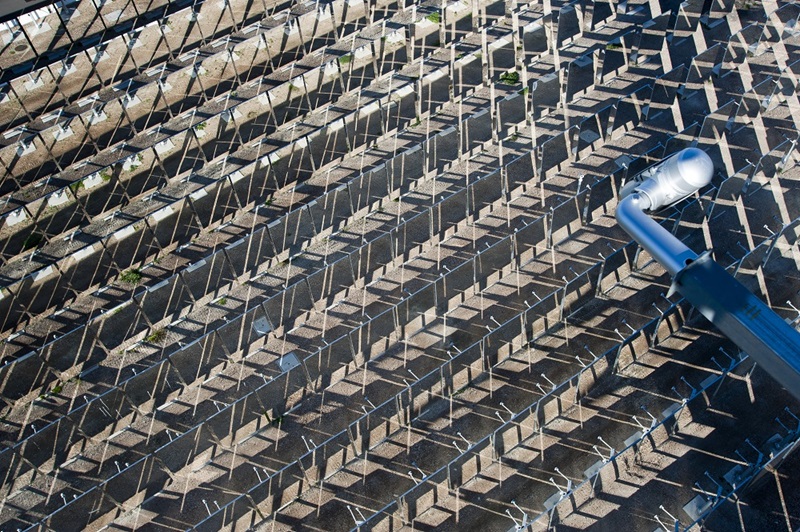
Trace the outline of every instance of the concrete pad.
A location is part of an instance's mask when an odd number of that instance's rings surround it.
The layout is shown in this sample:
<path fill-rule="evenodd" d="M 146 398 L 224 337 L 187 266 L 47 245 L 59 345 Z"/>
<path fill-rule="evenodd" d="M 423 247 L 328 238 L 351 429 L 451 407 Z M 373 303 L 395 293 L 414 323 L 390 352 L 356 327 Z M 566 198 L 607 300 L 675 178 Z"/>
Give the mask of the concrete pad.
<path fill-rule="evenodd" d="M 698 495 L 682 507 L 683 511 L 694 521 L 699 520 L 705 513 L 709 509 L 713 506 L 713 503 L 701 495 Z"/>
<path fill-rule="evenodd" d="M 259 317 L 253 320 L 252 327 L 254 333 L 260 336 L 265 336 L 270 332 L 274 330 L 274 328 L 266 315 Z"/>

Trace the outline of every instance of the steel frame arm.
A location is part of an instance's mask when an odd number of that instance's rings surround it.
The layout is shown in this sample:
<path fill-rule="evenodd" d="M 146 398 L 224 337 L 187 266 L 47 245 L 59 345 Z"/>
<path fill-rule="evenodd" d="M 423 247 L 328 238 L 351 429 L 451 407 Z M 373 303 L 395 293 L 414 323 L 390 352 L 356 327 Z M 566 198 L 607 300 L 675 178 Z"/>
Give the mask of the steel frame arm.
<path fill-rule="evenodd" d="M 673 276 L 673 288 L 683 295 L 694 307 L 742 350 L 751 357 L 794 396 L 800 400 L 800 334 L 757 297 L 749 291 L 706 253 L 699 257 L 677 238 L 644 213 L 651 206 L 646 196 L 634 192 L 620 201 L 616 211 L 616 217 L 621 227 Z"/>
<path fill-rule="evenodd" d="M 740 348 L 758 363 L 776 380 L 794 396 L 800 400 L 800 334 L 763 302 L 705 253 L 675 275 L 674 286 L 692 305 Z"/>

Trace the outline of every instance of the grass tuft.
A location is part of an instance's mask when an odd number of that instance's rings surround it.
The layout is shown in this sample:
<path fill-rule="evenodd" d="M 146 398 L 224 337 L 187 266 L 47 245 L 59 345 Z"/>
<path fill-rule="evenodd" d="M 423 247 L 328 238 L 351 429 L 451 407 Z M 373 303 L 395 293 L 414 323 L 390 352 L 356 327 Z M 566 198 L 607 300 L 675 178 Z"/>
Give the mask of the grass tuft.
<path fill-rule="evenodd" d="M 142 272 L 138 269 L 134 268 L 123 272 L 120 276 L 120 281 L 130 284 L 137 284 L 141 282 L 142 276 Z"/>

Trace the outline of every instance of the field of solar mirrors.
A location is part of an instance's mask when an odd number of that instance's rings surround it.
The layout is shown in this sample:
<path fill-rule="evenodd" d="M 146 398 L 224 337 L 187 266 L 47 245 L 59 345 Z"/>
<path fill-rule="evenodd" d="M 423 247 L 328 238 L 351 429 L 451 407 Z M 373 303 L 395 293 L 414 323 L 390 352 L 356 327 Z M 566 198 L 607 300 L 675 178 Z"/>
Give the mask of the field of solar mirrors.
<path fill-rule="evenodd" d="M 0 35 L 0 530 L 689 530 L 792 530 L 800 526 L 800 458 L 791 452 L 800 440 L 800 404 L 670 289 L 670 277 L 615 224 L 619 187 L 644 169 L 687 146 L 703 148 L 716 164 L 713 183 L 656 219 L 695 251 L 712 250 L 716 260 L 794 326 L 800 317 L 799 6 L 790 2 L 633 0 L 396 2 L 389 0 L 276 1 L 272 0 L 72 0 L 3 23 Z"/>

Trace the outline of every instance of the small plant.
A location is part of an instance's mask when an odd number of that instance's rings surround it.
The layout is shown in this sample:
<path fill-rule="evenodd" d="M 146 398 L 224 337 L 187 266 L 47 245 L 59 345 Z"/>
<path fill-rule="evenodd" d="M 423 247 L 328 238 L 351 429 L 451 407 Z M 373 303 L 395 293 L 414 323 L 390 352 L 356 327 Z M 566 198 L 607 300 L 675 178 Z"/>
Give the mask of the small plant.
<path fill-rule="evenodd" d="M 434 12 L 427 15 L 426 19 L 435 24 L 439 24 L 440 20 L 440 15 L 438 12 Z"/>
<path fill-rule="evenodd" d="M 514 71 L 515 72 L 506 72 L 500 76 L 500 82 L 509 85 L 513 85 L 519 83 L 519 77 L 520 77 L 518 72 Z"/>
<path fill-rule="evenodd" d="M 101 170 L 100 175 L 101 179 L 105 182 L 109 182 L 111 180 L 112 174 L 108 168 Z"/>
<path fill-rule="evenodd" d="M 155 329 L 151 334 L 146 337 L 146 342 L 153 344 L 160 344 L 166 339 L 167 333 L 166 329 Z"/>
<path fill-rule="evenodd" d="M 63 385 L 59 382 L 56 386 L 54 386 L 50 393 L 53 394 L 57 394 L 61 393 L 63 389 Z"/>
<path fill-rule="evenodd" d="M 134 268 L 134 269 L 127 270 L 120 275 L 120 280 L 125 283 L 132 284 L 137 284 L 141 281 L 142 277 L 142 272 L 138 269 Z"/>
<path fill-rule="evenodd" d="M 269 198 L 268 197 L 264 203 L 264 205 L 268 207 L 272 205 L 273 199 L 274 198 L 270 197 Z"/>
<path fill-rule="evenodd" d="M 339 57 L 339 61 L 340 65 L 348 64 L 352 59 L 352 55 L 351 54 L 347 54 Z"/>
<path fill-rule="evenodd" d="M 217 300 L 217 304 L 224 306 L 226 305 L 228 300 L 227 299 L 226 297 L 223 297 Z"/>
<path fill-rule="evenodd" d="M 622 48 L 621 44 L 617 43 L 610 43 L 606 45 L 606 50 L 619 50 Z"/>
<path fill-rule="evenodd" d="M 206 122 L 204 121 L 199 123 L 195 126 L 195 128 L 196 130 L 201 131 L 205 130 L 206 126 Z"/>
<path fill-rule="evenodd" d="M 468 385 L 466 385 L 457 390 L 452 393 L 451 396 L 457 396 L 463 393 L 468 387 Z"/>
<path fill-rule="evenodd" d="M 529 92 L 529 88 L 527 87 L 524 88 L 517 92 L 522 95 L 526 97 Z"/>
<path fill-rule="evenodd" d="M 135 154 L 128 159 L 129 163 L 126 163 L 128 167 L 126 170 L 124 164 L 122 165 L 122 169 L 128 171 L 133 171 L 137 169 L 142 163 L 143 158 L 141 154 Z"/>
<path fill-rule="evenodd" d="M 82 180 L 78 180 L 70 184 L 69 187 L 72 192 L 76 194 L 81 188 L 85 188 Z"/>

